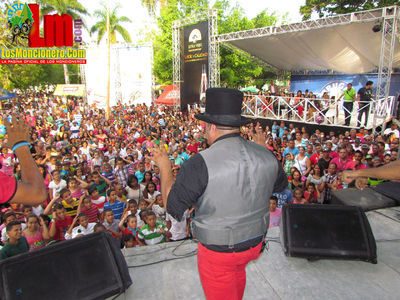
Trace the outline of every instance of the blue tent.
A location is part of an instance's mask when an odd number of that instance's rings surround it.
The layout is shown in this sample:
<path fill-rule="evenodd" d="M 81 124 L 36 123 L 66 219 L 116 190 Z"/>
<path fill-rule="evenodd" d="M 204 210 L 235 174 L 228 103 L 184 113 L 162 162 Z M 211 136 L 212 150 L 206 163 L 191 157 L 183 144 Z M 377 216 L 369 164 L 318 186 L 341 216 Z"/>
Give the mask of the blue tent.
<path fill-rule="evenodd" d="M 12 99 L 17 97 L 18 96 L 14 93 L 12 93 L 3 89 L 4 88 L 0 88 L 0 101 L 2 101 Z"/>

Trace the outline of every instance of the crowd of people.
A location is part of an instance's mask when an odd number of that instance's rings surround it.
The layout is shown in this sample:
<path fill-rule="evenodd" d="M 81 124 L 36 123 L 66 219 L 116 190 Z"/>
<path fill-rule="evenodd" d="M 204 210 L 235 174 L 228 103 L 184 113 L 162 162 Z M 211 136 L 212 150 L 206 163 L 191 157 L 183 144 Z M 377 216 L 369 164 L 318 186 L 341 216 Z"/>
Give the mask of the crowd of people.
<path fill-rule="evenodd" d="M 194 118 L 196 110 L 184 113 L 171 107 L 138 105 L 113 107 L 108 119 L 104 110 L 90 107 L 78 98 L 60 99 L 47 94 L 34 92 L 19 98 L 18 104 L 0 115 L 0 130 L 2 144 L 0 158 L 1 172 L 20 179 L 20 166 L 18 160 L 7 146 L 7 136 L 3 129 L 4 121 L 14 112 L 24 117 L 31 130 L 31 152 L 44 180 L 49 195 L 44 203 L 34 206 L 5 203 L 1 205 L 1 242 L 0 259 L 27 251 L 33 251 L 55 242 L 71 239 L 101 230 L 106 230 L 126 248 L 149 245 L 192 238 L 190 224 L 195 212 L 193 208 L 187 210 L 180 222 L 166 212 L 161 191 L 160 170 L 151 158 L 154 147 L 164 147 L 169 156 L 174 178 L 178 177 L 180 168 L 187 160 L 208 147 L 204 135 L 204 124 Z M 381 136 L 364 129 L 339 132 L 307 131 L 306 127 L 297 127 L 292 123 L 274 121 L 271 127 L 253 123 L 240 127 L 241 134 L 244 139 L 255 140 L 256 132 L 261 130 L 265 139 L 265 147 L 272 151 L 281 163 L 289 180 L 288 188 L 284 192 L 274 194 L 270 200 L 270 226 L 278 226 L 280 209 L 285 203 L 310 204 L 330 204 L 333 190 L 349 188 L 342 178 L 343 171 L 378 167 L 397 159 L 399 131 L 394 123 Z M 369 178 L 369 185 L 379 184 L 380 180 Z"/>

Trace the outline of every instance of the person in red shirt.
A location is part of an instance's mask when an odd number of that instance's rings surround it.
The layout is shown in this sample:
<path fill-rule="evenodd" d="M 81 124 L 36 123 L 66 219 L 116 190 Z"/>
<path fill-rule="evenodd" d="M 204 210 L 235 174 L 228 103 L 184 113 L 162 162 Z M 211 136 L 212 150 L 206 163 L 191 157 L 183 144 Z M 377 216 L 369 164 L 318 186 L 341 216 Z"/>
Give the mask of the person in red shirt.
<path fill-rule="evenodd" d="M 100 214 L 99 210 L 96 206 L 92 204 L 90 196 L 86 196 L 83 200 L 82 205 L 81 212 L 86 214 L 88 218 L 89 223 L 95 223 L 99 222 L 99 218 Z"/>
<path fill-rule="evenodd" d="M 188 148 L 189 152 L 193 152 L 197 154 L 198 152 L 198 148 L 200 144 L 201 143 L 196 143 L 195 139 L 193 139 L 195 138 L 191 139 L 190 143 L 187 147 L 187 150 Z"/>
<path fill-rule="evenodd" d="M 136 216 L 132 214 L 128 214 L 129 210 L 125 210 L 124 214 L 119 223 L 119 227 L 123 235 L 123 236 L 127 236 L 128 234 L 132 234 L 135 238 L 135 243 L 133 244 L 142 246 L 146 245 L 138 238 L 139 229 L 137 226 L 137 220 Z M 124 225 L 126 222 L 126 226 Z"/>
<path fill-rule="evenodd" d="M 338 172 L 346 170 L 351 168 L 351 166 L 353 163 L 353 161 L 348 158 L 347 155 L 347 151 L 345 148 L 341 147 L 339 150 L 339 156 L 333 159 L 332 158 L 331 165 L 332 163 L 336 164 Z"/>
<path fill-rule="evenodd" d="M 53 216 L 50 227 L 49 234 L 50 238 L 53 240 L 61 241 L 65 240 L 65 233 L 67 232 L 73 221 L 72 217 L 66 215 L 66 213 L 65 209 L 62 204 L 58 203 L 54 206 L 53 212 Z"/>
<path fill-rule="evenodd" d="M 354 158 L 351 164 L 349 164 L 349 168 L 347 169 L 356 170 L 367 169 L 364 163 L 362 161 L 363 156 L 362 152 L 358 150 L 359 151 L 355 151 L 354 156 Z"/>
<path fill-rule="evenodd" d="M 318 163 L 318 161 L 320 158 L 321 151 L 322 149 L 320 144 L 317 144 L 315 147 L 315 152 L 310 158 L 310 159 L 312 166 L 313 166 Z"/>

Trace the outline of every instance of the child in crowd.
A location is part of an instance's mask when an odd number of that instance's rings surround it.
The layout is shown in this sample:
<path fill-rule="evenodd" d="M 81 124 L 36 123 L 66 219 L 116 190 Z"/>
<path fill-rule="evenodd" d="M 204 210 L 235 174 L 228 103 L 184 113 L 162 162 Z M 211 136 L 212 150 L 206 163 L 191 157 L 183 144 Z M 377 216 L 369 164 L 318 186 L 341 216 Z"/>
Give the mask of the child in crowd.
<path fill-rule="evenodd" d="M 22 234 L 21 224 L 17 221 L 13 221 L 8 223 L 6 227 L 7 235 L 10 237 L 4 247 L 0 251 L 0 259 L 4 259 L 20 254 L 24 253 L 29 251 L 29 247 L 28 243 L 26 239 Z"/>
<path fill-rule="evenodd" d="M 91 201 L 94 206 L 98 208 L 99 212 L 101 213 L 103 212 L 103 208 L 106 201 L 106 199 L 104 196 L 100 196 L 100 195 L 96 187 L 96 186 L 91 185 L 88 189 L 88 192 L 91 198 Z"/>
<path fill-rule="evenodd" d="M 100 214 L 99 209 L 94 205 L 93 205 L 91 200 L 89 196 L 85 196 L 83 199 L 81 207 L 81 213 L 85 213 L 87 215 L 89 224 L 90 223 L 95 223 L 99 222 Z"/>
<path fill-rule="evenodd" d="M 316 188 L 314 183 L 309 183 L 307 189 L 304 194 L 304 197 L 307 203 L 315 204 L 320 203 L 320 200 L 321 196 L 319 190 L 317 189 Z"/>
<path fill-rule="evenodd" d="M 136 244 L 137 240 L 134 235 L 130 234 L 128 234 L 123 237 L 124 245 L 126 249 L 131 248 L 133 248 Z"/>
<path fill-rule="evenodd" d="M 89 224 L 89 219 L 85 213 L 80 213 L 80 214 L 76 216 L 73 222 L 65 235 L 66 240 L 67 239 L 73 239 L 82 236 L 87 235 L 94 232 L 94 226 L 97 224 L 93 222 Z M 79 221 L 79 226 L 75 227 L 74 228 L 76 221 Z"/>
<path fill-rule="evenodd" d="M 135 245 L 139 245 L 143 246 L 144 244 L 140 241 L 138 237 L 139 229 L 137 226 L 137 220 L 136 216 L 132 214 L 128 214 L 128 210 L 126 210 L 123 217 L 122 218 L 119 223 L 119 228 L 124 236 L 131 234 L 135 237 Z M 126 222 L 126 226 L 124 225 Z"/>
<path fill-rule="evenodd" d="M 118 222 L 114 219 L 114 215 L 112 209 L 110 208 L 108 208 L 104 210 L 104 220 L 103 224 L 108 231 L 111 232 L 113 237 L 119 239 L 121 238 L 122 234 L 120 233 L 119 226 Z"/>
<path fill-rule="evenodd" d="M 31 214 L 26 217 L 26 227 L 23 231 L 23 235 L 26 239 L 29 246 L 29 251 L 33 251 L 45 247 L 46 243 L 50 240 L 48 228 L 43 219 L 33 214 Z"/>
<path fill-rule="evenodd" d="M 271 196 L 270 199 L 270 223 L 269 227 L 275 227 L 279 226 L 280 222 L 281 212 L 281 208 L 278 208 L 278 198 L 275 196 Z"/>
<path fill-rule="evenodd" d="M 7 242 L 9 237 L 8 238 L 6 227 L 8 224 L 14 221 L 17 221 L 16 215 L 14 212 L 10 211 L 4 214 L 2 220 L 3 218 L 3 224 L 0 226 L 1 230 L 1 241 L 4 245 Z M 26 228 L 26 224 L 24 223 L 21 224 L 22 231 L 23 230 Z"/>
<path fill-rule="evenodd" d="M 63 205 L 59 203 L 57 203 L 54 205 L 52 218 L 49 233 L 50 239 L 61 241 L 65 240 L 65 233 L 67 232 L 73 221 L 73 219 L 71 216 L 67 216 L 66 213 L 65 209 Z"/>
<path fill-rule="evenodd" d="M 298 187 L 294 189 L 293 194 L 293 203 L 296 204 L 306 204 L 307 202 L 305 198 L 303 196 L 303 190 L 300 188 Z"/>
<path fill-rule="evenodd" d="M 162 195 L 160 194 L 155 197 L 155 198 L 149 206 L 155 214 L 157 219 L 157 222 L 162 222 L 160 223 L 166 224 L 166 213 L 163 202 Z"/>
<path fill-rule="evenodd" d="M 117 195 L 115 190 L 109 189 L 107 192 L 108 201 L 104 204 L 104 209 L 110 208 L 113 211 L 114 215 L 114 219 L 117 221 L 119 221 L 122 217 L 124 210 L 126 207 L 126 203 L 118 201 L 117 199 Z"/>
<path fill-rule="evenodd" d="M 182 221 L 177 220 L 167 213 L 166 216 L 166 225 L 171 235 L 170 241 L 179 241 L 187 239 L 190 235 L 190 216 L 188 208 L 184 213 L 182 217 Z"/>
<path fill-rule="evenodd" d="M 154 212 L 150 211 L 147 213 L 146 222 L 147 224 L 141 228 L 138 235 L 141 240 L 147 245 L 153 245 L 166 242 L 172 236 L 167 227 L 162 223 L 156 221 L 156 216 Z"/>

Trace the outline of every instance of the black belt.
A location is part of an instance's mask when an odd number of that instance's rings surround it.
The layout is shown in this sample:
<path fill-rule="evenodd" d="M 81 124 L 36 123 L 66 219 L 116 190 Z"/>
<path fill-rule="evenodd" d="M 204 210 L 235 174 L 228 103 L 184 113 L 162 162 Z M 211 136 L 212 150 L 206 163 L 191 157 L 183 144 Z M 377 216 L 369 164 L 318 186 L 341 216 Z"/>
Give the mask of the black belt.
<path fill-rule="evenodd" d="M 210 250 L 217 252 L 229 253 L 246 251 L 256 246 L 263 241 L 264 235 L 236 244 L 232 246 L 226 245 L 207 245 L 202 243 L 203 246 Z"/>

